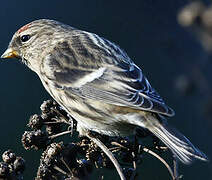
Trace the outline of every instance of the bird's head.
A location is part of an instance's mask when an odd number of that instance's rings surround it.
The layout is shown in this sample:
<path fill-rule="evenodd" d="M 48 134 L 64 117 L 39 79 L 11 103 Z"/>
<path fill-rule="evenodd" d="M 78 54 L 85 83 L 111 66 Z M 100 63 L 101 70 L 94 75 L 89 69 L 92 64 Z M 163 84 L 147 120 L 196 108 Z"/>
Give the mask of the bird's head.
<path fill-rule="evenodd" d="M 45 52 L 47 55 L 49 50 L 50 51 L 54 44 L 66 37 L 61 36 L 61 34 L 65 34 L 66 33 L 62 33 L 68 28 L 70 29 L 70 26 L 67 26 L 54 20 L 40 19 L 27 24 L 20 28 L 13 36 L 6 51 L 5 51 L 1 57 L 2 58 L 17 58 L 19 59 L 32 69 L 33 71 L 37 72 L 40 64 L 43 58 L 44 56 L 45 58 Z"/>

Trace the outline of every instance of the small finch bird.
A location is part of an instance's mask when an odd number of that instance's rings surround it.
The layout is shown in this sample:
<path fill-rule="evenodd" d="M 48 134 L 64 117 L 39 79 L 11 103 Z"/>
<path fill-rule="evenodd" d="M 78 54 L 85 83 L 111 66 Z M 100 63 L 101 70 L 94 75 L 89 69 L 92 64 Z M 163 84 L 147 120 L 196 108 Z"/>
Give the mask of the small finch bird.
<path fill-rule="evenodd" d="M 32 22 L 22 27 L 15 33 L 6 51 L 1 57 L 4 58 L 18 58 L 38 75 L 44 87 L 49 93 L 78 123 L 78 130 L 81 135 L 86 135 L 89 131 L 93 131 L 110 136 L 127 136 L 133 133 L 138 126 L 147 129 L 160 139 L 172 152 L 179 160 L 186 164 L 191 163 L 194 159 L 207 160 L 206 155 L 196 148 L 192 144 L 188 139 L 179 132 L 167 125 L 165 117 L 170 117 L 174 115 L 174 111 L 166 105 L 158 93 L 153 89 L 141 70 L 128 56 L 119 46 L 95 34 L 80 30 L 53 20 L 41 19 Z"/>

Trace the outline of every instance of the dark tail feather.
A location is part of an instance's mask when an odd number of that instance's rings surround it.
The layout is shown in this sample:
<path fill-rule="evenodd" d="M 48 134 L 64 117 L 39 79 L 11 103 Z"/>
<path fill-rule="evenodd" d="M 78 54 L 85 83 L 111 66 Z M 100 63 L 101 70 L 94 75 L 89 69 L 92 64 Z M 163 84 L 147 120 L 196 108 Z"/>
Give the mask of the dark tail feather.
<path fill-rule="evenodd" d="M 190 164 L 195 159 L 199 159 L 204 161 L 208 161 L 208 159 L 206 155 L 197 148 L 193 146 L 193 144 L 183 135 L 179 132 L 173 128 L 166 126 L 168 125 L 163 125 L 158 123 L 158 126 L 153 126 L 149 128 L 148 129 L 164 143 L 172 152 L 179 160 L 185 164 Z M 155 117 L 151 116 L 148 116 L 147 120 L 151 121 L 149 122 L 154 122 L 156 121 Z M 154 119 L 149 119 L 152 118 Z"/>

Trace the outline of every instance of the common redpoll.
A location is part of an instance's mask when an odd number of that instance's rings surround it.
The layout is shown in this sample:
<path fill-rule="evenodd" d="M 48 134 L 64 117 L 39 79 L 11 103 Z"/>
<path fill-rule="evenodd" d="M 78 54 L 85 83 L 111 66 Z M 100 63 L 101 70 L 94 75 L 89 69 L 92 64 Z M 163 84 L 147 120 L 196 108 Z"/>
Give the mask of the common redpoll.
<path fill-rule="evenodd" d="M 2 56 L 2 58 L 18 58 L 37 74 L 48 92 L 72 117 L 78 121 L 78 130 L 81 135 L 86 135 L 90 130 L 103 134 L 111 136 L 126 136 L 132 134 L 138 126 L 147 129 L 160 139 L 172 152 L 179 160 L 186 164 L 191 163 L 193 159 L 207 160 L 206 155 L 192 145 L 190 141 L 180 133 L 167 125 L 164 120 L 166 116 L 174 116 L 174 111 L 166 105 L 158 93 L 153 89 L 141 70 L 128 56 L 120 47 L 109 41 L 95 34 L 80 30 L 53 20 L 40 19 L 32 22 L 22 27 L 15 33 L 10 43 L 8 48 Z"/>

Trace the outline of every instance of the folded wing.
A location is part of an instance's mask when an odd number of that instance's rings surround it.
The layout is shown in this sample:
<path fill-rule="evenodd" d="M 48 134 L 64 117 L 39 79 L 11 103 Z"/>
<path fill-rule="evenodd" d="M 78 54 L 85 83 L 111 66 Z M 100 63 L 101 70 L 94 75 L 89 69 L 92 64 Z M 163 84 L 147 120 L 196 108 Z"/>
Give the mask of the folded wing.
<path fill-rule="evenodd" d="M 55 87 L 63 89 L 67 93 L 72 93 L 84 98 L 93 99 L 116 105 L 123 106 L 154 112 L 168 116 L 174 116 L 174 111 L 168 107 L 158 93 L 151 86 L 139 67 L 134 64 L 123 50 L 122 50 L 117 46 L 109 41 L 102 38 L 94 34 L 76 31 L 74 38 L 74 45 L 72 44 L 73 40 L 67 40 L 61 43 L 54 48 L 49 56 L 43 60 L 43 69 L 49 68 L 43 71 L 46 75 L 53 83 Z"/>

